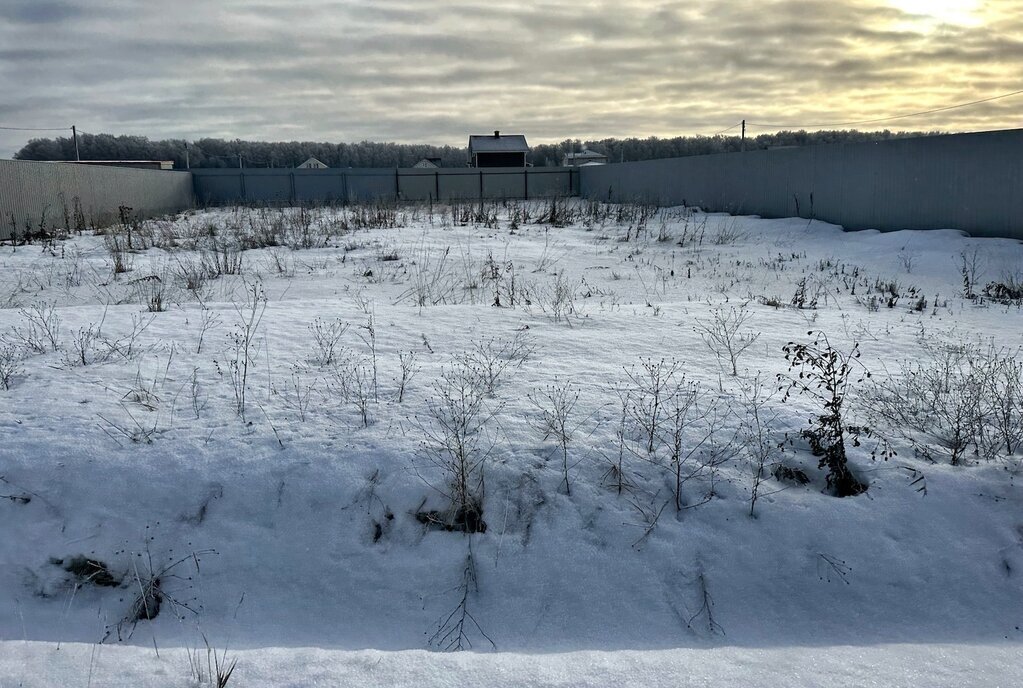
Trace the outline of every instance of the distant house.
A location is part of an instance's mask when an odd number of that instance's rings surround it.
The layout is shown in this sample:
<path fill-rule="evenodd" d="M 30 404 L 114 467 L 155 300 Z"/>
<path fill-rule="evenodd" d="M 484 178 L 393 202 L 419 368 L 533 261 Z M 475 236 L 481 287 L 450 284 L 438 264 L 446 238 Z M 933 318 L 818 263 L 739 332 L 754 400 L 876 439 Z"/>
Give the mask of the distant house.
<path fill-rule="evenodd" d="M 499 131 L 495 131 L 493 135 L 473 135 L 469 136 L 468 157 L 468 166 L 473 167 L 526 167 L 526 155 L 530 151 L 524 135 L 502 135 Z"/>
<path fill-rule="evenodd" d="M 603 165 L 608 163 L 607 156 L 585 148 L 580 151 L 567 153 L 563 158 L 562 162 L 562 166 L 567 167 L 578 167 L 596 165 Z"/>
<path fill-rule="evenodd" d="M 106 166 L 127 167 L 141 169 L 170 170 L 174 169 L 174 161 L 158 160 L 84 160 L 80 161 L 66 161 L 76 164 L 83 164 L 97 166 Z"/>
<path fill-rule="evenodd" d="M 300 169 L 325 169 L 329 166 L 314 157 L 311 157 L 297 167 Z"/>
<path fill-rule="evenodd" d="M 412 167 L 414 168 L 427 169 L 440 168 L 442 160 L 441 158 L 434 157 L 430 158 L 423 158 Z"/>

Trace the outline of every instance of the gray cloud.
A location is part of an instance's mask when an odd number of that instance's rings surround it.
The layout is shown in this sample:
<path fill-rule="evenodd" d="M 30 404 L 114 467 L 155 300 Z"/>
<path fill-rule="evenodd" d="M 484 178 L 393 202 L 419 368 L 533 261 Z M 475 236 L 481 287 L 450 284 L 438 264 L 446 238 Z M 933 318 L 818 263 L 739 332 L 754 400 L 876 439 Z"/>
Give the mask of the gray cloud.
<path fill-rule="evenodd" d="M 755 122 L 806 123 L 867 119 L 976 99 L 1017 88 L 1023 79 L 1023 20 L 1013 0 L 989 0 L 970 25 L 942 25 L 934 18 L 909 16 L 882 0 L 698 0 L 690 3 L 661 0 L 386 0 L 343 0 L 297 3 L 287 0 L 145 3 L 123 0 L 5 0 L 0 6 L 0 126 L 78 126 L 85 131 L 199 138 L 204 136 L 348 141 L 366 139 L 461 144 L 469 131 L 520 130 L 536 141 L 608 136 L 710 134 L 744 117 Z M 979 129 L 1020 125 L 1008 100 L 892 123 L 893 128 Z M 0 156 L 10 156 L 31 134 L 0 131 Z"/>

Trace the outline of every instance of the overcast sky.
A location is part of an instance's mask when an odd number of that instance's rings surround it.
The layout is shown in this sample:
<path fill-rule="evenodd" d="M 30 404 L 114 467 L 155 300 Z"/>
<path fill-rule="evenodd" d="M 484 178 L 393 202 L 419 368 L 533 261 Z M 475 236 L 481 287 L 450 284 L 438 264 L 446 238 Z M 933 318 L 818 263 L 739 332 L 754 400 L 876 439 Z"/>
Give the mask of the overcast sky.
<path fill-rule="evenodd" d="M 467 133 L 501 130 L 526 134 L 531 142 L 612 136 L 713 134 L 743 119 L 762 124 L 801 125 L 870 119 L 974 100 L 1023 88 L 1023 11 L 1018 0 L 693 0 L 682 2 L 655 0 L 173 0 L 0 0 L 0 126 L 61 127 L 77 124 L 82 131 L 196 139 L 206 136 L 265 140 L 392 141 L 464 145 Z M 861 128 L 972 130 L 1023 126 L 1023 95 L 972 107 Z M 31 137 L 60 134 L 0 131 L 0 157 L 9 157 Z"/>

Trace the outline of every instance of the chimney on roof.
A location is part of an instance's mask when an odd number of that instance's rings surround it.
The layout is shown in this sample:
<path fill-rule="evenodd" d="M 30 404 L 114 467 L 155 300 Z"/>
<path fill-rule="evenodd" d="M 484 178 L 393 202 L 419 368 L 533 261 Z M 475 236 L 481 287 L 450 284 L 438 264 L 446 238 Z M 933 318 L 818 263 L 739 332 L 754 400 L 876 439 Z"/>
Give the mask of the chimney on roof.
<path fill-rule="evenodd" d="M 495 130 L 494 133 L 494 138 L 500 138 L 500 132 L 499 130 Z"/>

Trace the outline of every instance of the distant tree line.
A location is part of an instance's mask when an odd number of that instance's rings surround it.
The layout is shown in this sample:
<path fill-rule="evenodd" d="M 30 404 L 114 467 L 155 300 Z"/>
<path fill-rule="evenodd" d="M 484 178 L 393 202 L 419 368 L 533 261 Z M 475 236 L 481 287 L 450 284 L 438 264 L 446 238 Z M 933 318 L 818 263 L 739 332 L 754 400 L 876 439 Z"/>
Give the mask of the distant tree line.
<path fill-rule="evenodd" d="M 295 167 L 313 156 L 333 168 L 363 167 L 410 167 L 423 158 L 439 158 L 442 167 L 464 167 L 467 159 L 467 150 L 460 147 L 370 142 L 348 143 L 300 142 L 266 142 L 205 138 L 190 142 L 180 139 L 151 140 L 142 136 L 99 134 L 79 134 L 79 151 L 82 160 L 174 160 L 175 168 L 184 169 L 187 161 L 194 168 L 261 167 Z M 607 155 L 612 162 L 654 159 L 739 151 L 742 143 L 739 136 L 682 136 L 671 138 L 640 138 L 590 140 L 568 139 L 556 144 L 533 145 L 527 160 L 535 166 L 560 166 L 564 154 L 586 148 Z M 801 130 L 758 135 L 746 139 L 746 150 L 830 143 L 874 141 L 939 134 L 942 132 L 866 132 L 847 130 L 809 132 Z M 14 157 L 21 160 L 75 160 L 75 149 L 73 137 L 31 139 Z"/>

